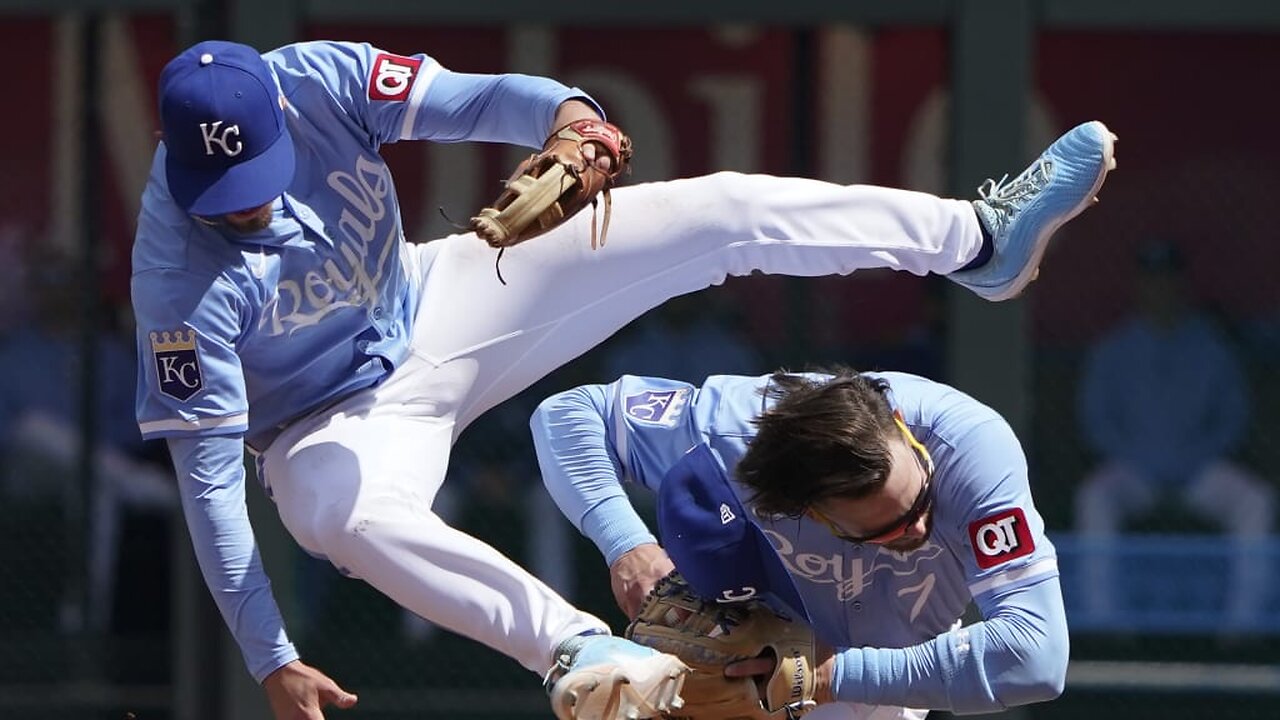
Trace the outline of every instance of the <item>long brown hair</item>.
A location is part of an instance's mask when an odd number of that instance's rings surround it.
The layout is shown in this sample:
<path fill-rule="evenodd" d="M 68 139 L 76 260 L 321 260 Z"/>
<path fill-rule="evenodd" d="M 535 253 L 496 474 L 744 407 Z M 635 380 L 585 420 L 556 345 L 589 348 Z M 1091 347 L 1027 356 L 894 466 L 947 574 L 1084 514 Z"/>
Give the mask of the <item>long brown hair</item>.
<path fill-rule="evenodd" d="M 862 498 L 883 486 L 891 467 L 890 439 L 897 433 L 892 410 L 887 398 L 888 384 L 882 379 L 864 376 L 849 368 L 834 368 L 829 377 L 796 375 L 781 371 L 774 374 L 763 392 L 776 403 L 756 419 L 757 433 L 736 468 L 737 478 L 753 491 L 752 503 L 759 513 L 797 518 L 815 503 L 830 497 Z"/>

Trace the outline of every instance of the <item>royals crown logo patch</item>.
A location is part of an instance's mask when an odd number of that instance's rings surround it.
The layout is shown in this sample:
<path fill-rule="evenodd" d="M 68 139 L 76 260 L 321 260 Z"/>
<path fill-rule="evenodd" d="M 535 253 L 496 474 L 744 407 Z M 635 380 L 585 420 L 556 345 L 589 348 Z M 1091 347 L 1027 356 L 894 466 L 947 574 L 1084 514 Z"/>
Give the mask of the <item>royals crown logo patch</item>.
<path fill-rule="evenodd" d="M 196 348 L 196 334 L 194 330 L 171 332 L 153 332 L 149 335 L 158 378 L 158 387 L 162 393 L 180 401 L 186 401 L 202 389 L 203 385 L 202 375 Z"/>
<path fill-rule="evenodd" d="M 689 388 L 678 388 L 664 391 L 649 390 L 626 396 L 623 400 L 623 407 L 626 414 L 634 420 L 648 424 L 673 426 L 688 402 Z"/>

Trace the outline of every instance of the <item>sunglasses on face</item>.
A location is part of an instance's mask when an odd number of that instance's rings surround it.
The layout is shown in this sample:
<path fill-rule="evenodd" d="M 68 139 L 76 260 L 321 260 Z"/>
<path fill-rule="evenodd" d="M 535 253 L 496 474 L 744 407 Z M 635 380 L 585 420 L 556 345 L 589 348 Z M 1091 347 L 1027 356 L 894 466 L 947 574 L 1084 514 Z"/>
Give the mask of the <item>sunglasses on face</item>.
<path fill-rule="evenodd" d="M 889 543 L 900 538 L 932 508 L 931 486 L 934 470 L 934 464 L 926 448 L 914 437 L 901 418 L 895 413 L 894 420 L 914 453 L 924 475 L 920 490 L 909 509 L 899 518 L 881 529 L 874 532 L 860 535 L 852 535 L 846 532 L 816 508 L 809 508 L 808 512 L 811 517 L 824 525 L 835 537 L 848 542 L 859 544 L 863 543 L 882 544 Z"/>

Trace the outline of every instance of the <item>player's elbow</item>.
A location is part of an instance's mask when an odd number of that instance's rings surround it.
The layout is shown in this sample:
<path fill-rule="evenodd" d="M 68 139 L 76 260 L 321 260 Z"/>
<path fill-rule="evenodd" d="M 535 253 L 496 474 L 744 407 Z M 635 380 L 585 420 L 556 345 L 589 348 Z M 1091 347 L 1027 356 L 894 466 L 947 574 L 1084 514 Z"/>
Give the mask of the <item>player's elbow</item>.
<path fill-rule="evenodd" d="M 562 464 L 563 457 L 576 455 L 578 445 L 584 435 L 598 436 L 604 432 L 601 426 L 604 410 L 595 406 L 593 393 L 599 392 L 598 386 L 579 386 L 553 395 L 540 402 L 530 417 L 529 424 L 535 450 L 539 463 L 543 470 L 544 482 L 549 484 L 556 473 L 548 473 L 548 469 Z"/>
<path fill-rule="evenodd" d="M 539 403 L 530 417 L 530 428 L 536 437 L 553 425 L 558 417 L 563 417 L 567 410 L 581 405 L 583 401 L 582 388 L 575 388 L 549 396 Z"/>
<path fill-rule="evenodd" d="M 1021 648 L 1020 661 L 1016 667 L 1005 673 L 994 685 L 993 690 L 1001 705 L 1011 707 L 1054 700 L 1060 696 L 1065 688 L 1069 655 L 1069 643 L 1065 630 L 1059 635 L 1042 635 L 1033 646 Z"/>
<path fill-rule="evenodd" d="M 1005 707 L 1012 707 L 1050 701 L 1059 697 L 1065 689 L 1066 671 L 1065 662 L 1061 669 L 1053 668 L 1043 668 L 1039 671 L 1019 679 L 1017 683 L 997 691 L 1001 704 Z"/>

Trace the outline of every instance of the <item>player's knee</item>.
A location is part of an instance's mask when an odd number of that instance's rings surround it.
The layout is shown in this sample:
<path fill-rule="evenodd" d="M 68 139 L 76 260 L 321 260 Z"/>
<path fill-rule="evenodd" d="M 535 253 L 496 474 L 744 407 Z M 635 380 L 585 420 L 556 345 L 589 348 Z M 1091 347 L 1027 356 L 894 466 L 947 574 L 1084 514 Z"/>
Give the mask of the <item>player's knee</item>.
<path fill-rule="evenodd" d="M 723 206 L 734 208 L 749 207 L 759 203 L 761 194 L 764 190 L 761 186 L 763 176 L 756 176 L 734 171 L 719 171 L 706 176 L 707 182 L 711 192 L 715 193 Z"/>
<path fill-rule="evenodd" d="M 340 548 L 343 541 L 349 530 L 349 520 L 354 514 L 330 507 L 312 517 L 309 529 L 310 536 L 317 549 L 327 557 L 333 558 L 335 554 Z"/>
<path fill-rule="evenodd" d="M 757 186 L 761 177 L 735 171 L 719 171 L 713 173 L 677 181 L 670 184 L 671 191 L 693 208 L 701 208 L 700 217 L 710 214 L 709 208 L 718 208 L 724 210 L 726 215 L 736 215 L 753 204 L 759 204 L 761 191 Z"/>
<path fill-rule="evenodd" d="M 407 527 L 415 523 L 424 527 L 441 520 L 427 507 L 418 508 L 401 498 L 387 497 L 362 498 L 346 508 L 332 507 L 316 514 L 312 527 L 312 535 L 323 554 L 338 563 L 346 562 L 369 544 L 376 544 L 395 533 L 397 528 Z"/>

